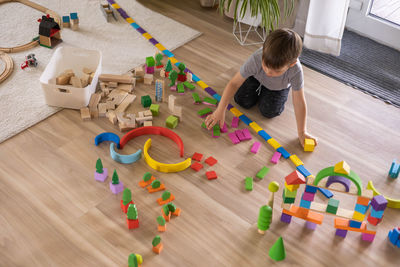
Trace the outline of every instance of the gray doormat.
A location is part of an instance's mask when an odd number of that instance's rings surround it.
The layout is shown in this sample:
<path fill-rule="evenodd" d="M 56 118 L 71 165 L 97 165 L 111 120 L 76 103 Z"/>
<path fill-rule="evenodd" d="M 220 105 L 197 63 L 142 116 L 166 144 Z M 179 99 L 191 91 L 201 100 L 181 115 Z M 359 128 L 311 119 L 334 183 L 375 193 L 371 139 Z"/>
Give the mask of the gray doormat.
<path fill-rule="evenodd" d="M 398 51 L 352 32 L 346 30 L 343 35 L 341 53 L 338 57 L 314 51 L 304 48 L 300 59 L 303 64 L 308 67 L 335 79 L 395 106 L 400 108 L 400 51 Z"/>

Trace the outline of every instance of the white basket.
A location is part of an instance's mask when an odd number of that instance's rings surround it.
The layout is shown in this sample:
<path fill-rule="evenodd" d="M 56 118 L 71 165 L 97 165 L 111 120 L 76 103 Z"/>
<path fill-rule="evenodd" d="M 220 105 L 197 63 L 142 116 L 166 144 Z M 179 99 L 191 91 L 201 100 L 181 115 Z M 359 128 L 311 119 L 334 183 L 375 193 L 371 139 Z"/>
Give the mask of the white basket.
<path fill-rule="evenodd" d="M 101 72 L 102 55 L 100 51 L 90 50 L 74 47 L 59 47 L 55 51 L 40 78 L 40 82 L 43 90 L 47 105 L 75 109 L 79 109 L 88 105 L 91 95 L 95 92 L 98 81 L 98 78 Z M 95 70 L 95 74 L 90 84 L 84 88 L 78 88 L 70 86 L 56 85 L 55 81 L 57 76 L 64 72 L 65 70 L 72 69 L 77 77 L 81 77 L 83 74 L 83 69 L 84 67 Z"/>

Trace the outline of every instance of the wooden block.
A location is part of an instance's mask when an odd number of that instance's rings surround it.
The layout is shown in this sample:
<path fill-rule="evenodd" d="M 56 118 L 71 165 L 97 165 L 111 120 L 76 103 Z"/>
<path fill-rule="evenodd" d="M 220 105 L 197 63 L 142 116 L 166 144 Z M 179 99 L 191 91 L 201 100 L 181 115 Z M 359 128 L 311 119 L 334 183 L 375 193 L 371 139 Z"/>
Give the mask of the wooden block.
<path fill-rule="evenodd" d="M 144 121 L 143 126 L 152 126 L 152 121 Z"/>
<path fill-rule="evenodd" d="M 90 74 L 96 72 L 93 70 L 89 68 L 85 67 L 82 69 L 83 73 L 90 75 Z"/>
<path fill-rule="evenodd" d="M 117 122 L 117 116 L 115 112 L 113 111 L 108 111 L 106 114 L 106 116 L 109 120 L 111 123 L 115 125 Z"/>
<path fill-rule="evenodd" d="M 151 74 L 145 74 L 144 77 L 144 84 L 149 85 L 151 85 L 153 81 L 153 75 Z"/>
<path fill-rule="evenodd" d="M 99 83 L 100 85 L 100 89 L 103 91 L 107 90 L 107 87 L 105 82 L 101 82 Z"/>
<path fill-rule="evenodd" d="M 142 111 L 138 112 L 138 116 L 139 118 L 143 118 L 144 117 L 144 113 L 145 112 Z"/>
<path fill-rule="evenodd" d="M 83 107 L 85 108 L 81 108 L 80 111 L 82 120 L 86 121 L 91 119 L 90 111 L 88 107 Z"/>
<path fill-rule="evenodd" d="M 168 107 L 171 113 L 172 111 L 173 113 L 175 105 L 175 101 L 176 97 L 173 95 L 169 95 L 168 102 Z"/>
<path fill-rule="evenodd" d="M 350 219 L 354 216 L 353 215 L 354 211 L 346 209 L 340 208 L 339 207 L 336 213 L 336 216 L 345 218 Z"/>
<path fill-rule="evenodd" d="M 164 78 L 165 76 L 165 71 L 166 70 L 162 69 L 160 71 L 160 77 Z"/>
<path fill-rule="evenodd" d="M 118 84 L 117 82 L 108 82 L 107 86 L 110 88 L 117 88 Z"/>
<path fill-rule="evenodd" d="M 119 106 L 117 107 L 116 111 L 117 113 L 121 112 L 124 112 L 131 103 L 136 99 L 136 95 L 134 95 L 128 94 Z"/>
<path fill-rule="evenodd" d="M 118 122 L 124 124 L 124 127 L 132 129 L 132 128 L 136 128 L 136 123 L 135 114 L 131 114 L 117 113 L 117 116 Z"/>
<path fill-rule="evenodd" d="M 107 110 L 115 110 L 115 105 L 113 101 L 106 101 L 107 106 Z"/>
<path fill-rule="evenodd" d="M 97 106 L 95 110 L 90 110 L 91 117 L 94 118 L 98 118 L 99 117 L 99 113 L 97 108 Z"/>
<path fill-rule="evenodd" d="M 149 110 L 147 110 L 143 112 L 143 115 L 146 116 L 152 116 L 152 112 Z"/>
<path fill-rule="evenodd" d="M 114 104 L 118 106 L 119 105 L 121 104 L 128 95 L 128 93 L 124 94 L 119 94 L 112 98 L 114 99 L 112 100 Z"/>
<path fill-rule="evenodd" d="M 71 83 L 73 87 L 79 88 L 83 88 L 82 83 L 80 79 L 81 78 L 79 78 L 75 76 L 74 76 L 70 78 L 70 83 Z"/>
<path fill-rule="evenodd" d="M 72 77 L 63 74 L 57 77 L 56 78 L 56 84 L 59 85 L 68 85 L 70 81 L 70 78 Z"/>
<path fill-rule="evenodd" d="M 182 107 L 180 106 L 175 106 L 173 111 L 172 114 L 177 117 L 178 117 L 180 122 L 182 122 Z"/>
<path fill-rule="evenodd" d="M 152 116 L 148 116 L 146 117 L 142 117 L 136 118 L 136 122 L 142 124 L 145 122 L 143 121 L 150 121 L 152 120 Z"/>
<path fill-rule="evenodd" d="M 314 201 L 311 204 L 310 209 L 313 210 L 321 212 L 325 212 L 327 207 L 327 205 L 326 204 L 318 203 Z"/>
<path fill-rule="evenodd" d="M 134 69 L 134 73 L 135 77 L 139 77 L 143 78 L 145 74 L 144 71 L 143 67 L 139 66 L 141 67 L 138 67 Z"/>
<path fill-rule="evenodd" d="M 93 95 L 92 93 L 90 100 L 89 99 L 89 104 L 88 106 L 90 111 L 98 110 L 97 109 L 97 105 L 99 104 L 101 97 L 101 93 L 94 93 Z"/>
<path fill-rule="evenodd" d="M 89 75 L 85 73 L 84 73 L 81 78 L 82 86 L 85 87 L 89 84 L 89 81 L 90 75 Z"/>
<path fill-rule="evenodd" d="M 107 107 L 107 103 L 99 103 L 98 106 L 98 111 L 99 117 L 106 117 Z"/>
<path fill-rule="evenodd" d="M 132 91 L 134 87 L 134 85 L 132 84 L 118 84 L 118 86 L 116 88 L 123 91 L 130 92 L 128 93 L 132 92 Z"/>
<path fill-rule="evenodd" d="M 99 76 L 99 80 L 101 81 L 108 82 L 127 83 L 133 83 L 133 77 L 132 77 L 129 75 L 124 75 L 106 74 L 102 74 Z"/>

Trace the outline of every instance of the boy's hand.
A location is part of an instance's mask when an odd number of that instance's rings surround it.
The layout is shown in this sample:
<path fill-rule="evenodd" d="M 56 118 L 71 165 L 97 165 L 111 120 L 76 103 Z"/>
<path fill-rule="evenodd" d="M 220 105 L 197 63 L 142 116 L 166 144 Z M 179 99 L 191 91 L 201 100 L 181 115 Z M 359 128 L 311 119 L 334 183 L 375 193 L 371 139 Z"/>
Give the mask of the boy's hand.
<path fill-rule="evenodd" d="M 318 145 L 317 140 L 317 138 L 311 135 L 306 132 L 301 132 L 303 133 L 299 133 L 299 140 L 302 146 L 303 147 L 304 147 L 304 143 L 306 138 L 309 139 L 313 139 L 315 142 L 315 146 L 317 146 Z"/>
<path fill-rule="evenodd" d="M 214 125 L 219 122 L 221 128 L 223 127 L 225 119 L 225 109 L 221 108 L 222 109 L 217 108 L 214 113 L 211 114 L 206 117 L 205 122 L 206 126 L 208 130 L 211 130 Z"/>

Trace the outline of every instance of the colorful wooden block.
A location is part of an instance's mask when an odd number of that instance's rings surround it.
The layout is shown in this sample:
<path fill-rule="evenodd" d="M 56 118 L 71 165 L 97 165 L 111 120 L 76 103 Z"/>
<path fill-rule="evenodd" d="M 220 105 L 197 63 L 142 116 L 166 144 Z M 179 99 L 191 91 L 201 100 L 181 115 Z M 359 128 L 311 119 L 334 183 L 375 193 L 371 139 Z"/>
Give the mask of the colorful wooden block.
<path fill-rule="evenodd" d="M 285 177 L 285 180 L 288 185 L 295 185 L 304 184 L 306 183 L 305 178 L 299 171 L 296 170 L 294 171 Z"/>
<path fill-rule="evenodd" d="M 286 188 L 290 191 L 292 192 L 297 190 L 298 189 L 300 185 L 297 184 L 293 185 L 289 185 L 285 182 L 287 181 L 284 182 L 285 188 Z"/>
<path fill-rule="evenodd" d="M 366 213 L 368 209 L 368 204 L 367 206 L 363 205 L 357 203 L 355 207 L 355 211 L 361 213 L 361 214 L 365 214 Z"/>
<path fill-rule="evenodd" d="M 253 178 L 251 177 L 246 177 L 245 180 L 245 189 L 248 191 L 252 191 L 253 189 Z"/>
<path fill-rule="evenodd" d="M 302 196 L 302 199 L 309 201 L 314 201 L 315 193 L 304 192 Z"/>
<path fill-rule="evenodd" d="M 252 147 L 251 150 L 252 153 L 257 154 L 258 150 L 259 151 L 261 144 L 260 142 L 254 142 Z"/>
<path fill-rule="evenodd" d="M 313 151 L 315 147 L 315 143 L 314 139 L 310 139 L 306 138 L 304 142 L 304 151 L 308 152 L 312 152 Z"/>
<path fill-rule="evenodd" d="M 208 171 L 207 173 L 206 171 L 206 176 L 208 180 L 218 179 L 216 178 L 218 178 L 216 172 L 214 171 Z"/>
<path fill-rule="evenodd" d="M 169 128 L 173 129 L 177 127 L 178 123 L 178 118 L 172 115 L 171 115 L 167 117 L 166 122 L 166 126 Z"/>
<path fill-rule="evenodd" d="M 305 191 L 310 193 L 314 193 L 314 194 L 316 193 L 318 188 L 310 185 L 306 185 Z"/>
<path fill-rule="evenodd" d="M 381 219 L 383 217 L 384 211 L 385 210 L 377 211 L 372 207 L 370 212 L 370 216 L 371 216 L 375 218 Z"/>
<path fill-rule="evenodd" d="M 309 209 L 311 205 L 311 201 L 304 200 L 303 197 L 300 201 L 300 207 L 304 208 Z"/>
<path fill-rule="evenodd" d="M 192 157 L 192 161 L 193 160 L 200 162 L 202 160 L 203 156 L 203 154 L 195 152 Z"/>
<path fill-rule="evenodd" d="M 206 163 L 210 166 L 211 166 L 215 165 L 218 161 L 214 158 L 211 156 L 209 157 L 205 160 L 205 164 Z"/>
<path fill-rule="evenodd" d="M 280 158 L 282 154 L 280 153 L 281 152 L 275 151 L 270 161 L 272 163 L 276 164 L 278 163 Z"/>
<path fill-rule="evenodd" d="M 350 174 L 350 166 L 344 161 L 342 161 L 340 162 L 336 164 L 335 164 L 334 168 L 334 172 L 348 175 Z"/>
<path fill-rule="evenodd" d="M 199 111 L 198 110 L 198 115 L 202 117 L 204 117 L 213 112 L 212 111 L 210 108 L 206 108 L 204 109 L 203 109 Z"/>
<path fill-rule="evenodd" d="M 354 211 L 352 218 L 353 219 L 359 221 L 363 221 L 365 217 L 365 214 L 358 212 L 359 211 Z"/>
<path fill-rule="evenodd" d="M 285 197 L 292 198 L 296 198 L 297 194 L 297 190 L 291 191 L 287 188 L 285 187 L 283 191 L 283 196 Z"/>
<path fill-rule="evenodd" d="M 339 204 L 339 200 L 331 198 L 330 198 L 328 202 L 327 208 L 326 211 L 327 213 L 336 214 L 338 209 Z"/>
<path fill-rule="evenodd" d="M 296 156 L 298 155 L 292 155 L 288 158 L 290 158 L 293 163 L 294 163 L 296 167 L 302 165 L 304 165 L 302 161 Z"/>
<path fill-rule="evenodd" d="M 282 146 L 273 138 L 269 138 L 271 139 L 267 140 L 267 143 L 271 145 L 275 150 L 279 148 L 280 147 Z"/>
<path fill-rule="evenodd" d="M 264 167 L 263 166 L 259 172 L 258 170 L 258 174 L 257 172 L 256 177 L 260 179 L 264 179 L 266 175 L 269 171 L 269 168 L 265 166 Z"/>
<path fill-rule="evenodd" d="M 244 135 L 244 140 L 251 140 L 252 138 L 252 137 L 249 130 L 246 128 L 244 129 L 242 129 L 243 137 Z"/>
<path fill-rule="evenodd" d="M 237 117 L 233 117 L 232 120 L 231 127 L 234 128 L 238 128 L 239 118 Z"/>
<path fill-rule="evenodd" d="M 197 172 L 203 168 L 203 165 L 200 163 L 195 161 L 191 166 L 191 168 Z"/>
<path fill-rule="evenodd" d="M 241 142 L 240 141 L 235 133 L 233 132 L 234 133 L 229 133 L 228 136 L 231 140 L 233 144 L 237 144 Z"/>
<path fill-rule="evenodd" d="M 361 221 L 353 220 L 349 220 L 349 227 L 354 228 L 361 228 L 362 223 Z"/>
<path fill-rule="evenodd" d="M 236 130 L 234 133 L 236 134 L 237 138 L 241 141 L 245 140 L 245 137 L 242 131 L 240 130 Z"/>
<path fill-rule="evenodd" d="M 382 211 L 386 209 L 388 201 L 381 195 L 378 195 L 373 197 L 370 203 L 371 205 L 375 211 Z"/>
<path fill-rule="evenodd" d="M 276 150 L 277 151 L 282 154 L 282 156 L 286 159 L 288 159 L 290 157 L 290 153 L 286 151 L 283 147 L 281 147 Z"/>
<path fill-rule="evenodd" d="M 159 110 L 160 106 L 157 104 L 151 104 L 150 106 L 150 110 L 152 114 L 152 116 L 158 116 L 159 114 Z"/>

